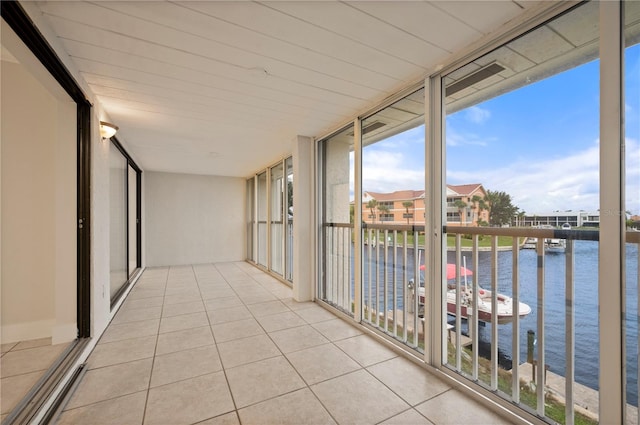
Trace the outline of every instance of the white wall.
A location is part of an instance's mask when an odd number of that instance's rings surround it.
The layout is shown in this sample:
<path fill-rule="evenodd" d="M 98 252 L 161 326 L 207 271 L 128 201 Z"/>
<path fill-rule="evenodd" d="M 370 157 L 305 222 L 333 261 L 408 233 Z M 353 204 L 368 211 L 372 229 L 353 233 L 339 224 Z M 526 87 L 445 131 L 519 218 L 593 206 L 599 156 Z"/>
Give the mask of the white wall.
<path fill-rule="evenodd" d="M 77 333 L 76 316 L 76 106 L 49 78 L 41 78 L 42 68 L 4 23 L 2 29 L 3 45 L 14 55 L 2 63 L 2 132 L 1 137 L 2 165 L 1 170 L 2 226 L 2 343 L 52 336 L 54 344 L 75 339 Z"/>
<path fill-rule="evenodd" d="M 150 267 L 157 266 L 244 260 L 245 252 L 245 179 L 240 178 L 181 174 L 156 172 L 146 172 L 144 182 L 146 249 L 146 265 Z"/>

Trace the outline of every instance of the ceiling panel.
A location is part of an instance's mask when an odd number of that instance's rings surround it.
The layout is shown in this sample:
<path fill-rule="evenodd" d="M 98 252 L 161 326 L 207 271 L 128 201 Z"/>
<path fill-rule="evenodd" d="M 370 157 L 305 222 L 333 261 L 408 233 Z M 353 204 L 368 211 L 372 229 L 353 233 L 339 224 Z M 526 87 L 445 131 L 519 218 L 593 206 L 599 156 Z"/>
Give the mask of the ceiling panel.
<path fill-rule="evenodd" d="M 441 51 L 446 51 L 450 53 L 465 46 L 468 40 L 478 38 L 482 33 L 436 7 L 424 2 L 409 2 L 399 9 L 394 2 L 384 1 L 356 1 L 348 3 L 353 7 L 397 28 L 401 28 L 415 37 L 424 41 Z M 429 19 L 430 25 L 425 25 L 425 16 Z"/>
<path fill-rule="evenodd" d="M 121 128 L 117 135 L 145 170 L 237 176 L 247 176 L 291 153 L 291 143 L 297 135 L 316 136 L 325 134 L 420 78 L 454 52 L 517 16 L 527 5 L 512 1 L 428 2 L 405 1 L 384 2 L 290 1 L 257 2 L 241 1 L 121 1 L 52 1 L 38 1 L 37 6 L 112 121 Z M 409 101 L 380 118 L 388 120 L 387 129 L 421 113 L 421 98 L 416 105 Z M 512 66 L 529 67 L 526 57 L 540 56 L 540 52 L 522 52 L 523 61 Z"/>
<path fill-rule="evenodd" d="M 391 77 L 406 80 L 406 76 L 419 74 L 425 71 L 424 66 L 414 64 L 413 62 L 390 56 L 376 48 L 359 42 L 347 36 L 307 22 L 285 12 L 274 9 L 267 5 L 251 2 L 188 2 L 183 5 L 254 31 L 317 53 L 329 58 L 333 58 L 378 72 Z"/>
<path fill-rule="evenodd" d="M 350 61 L 334 58 L 297 45 L 224 20 L 204 11 L 200 11 L 176 3 L 161 3 L 155 6 L 155 14 L 151 17 L 156 23 L 181 30 L 201 37 L 208 40 L 216 40 L 223 44 L 264 57 L 265 63 L 263 67 L 272 73 L 276 71 L 267 65 L 269 61 L 274 61 L 332 76 L 337 78 L 375 88 L 385 87 L 399 82 L 398 77 L 392 77 Z M 127 14 L 145 19 L 149 18 L 145 5 L 135 2 L 109 2 L 102 6 Z"/>
<path fill-rule="evenodd" d="M 451 16 L 484 34 L 488 34 L 501 24 L 517 16 L 523 11 L 523 6 L 515 2 L 507 1 L 491 1 L 485 2 L 475 1 L 436 1 L 431 3 L 436 7 L 446 12 Z M 528 1 L 526 3 L 534 5 L 537 3 Z"/>
<path fill-rule="evenodd" d="M 224 77 L 245 80 L 251 79 L 256 68 L 265 68 L 268 72 L 269 80 L 281 81 L 285 83 L 300 84 L 319 90 L 324 90 L 364 99 L 379 96 L 382 92 L 378 89 L 355 83 L 273 60 L 180 31 L 174 30 L 103 9 L 105 14 L 99 24 L 92 22 L 92 16 L 87 22 L 69 21 L 68 17 L 62 18 L 51 16 L 55 28 L 61 37 L 89 43 L 94 47 L 101 47 L 114 51 L 127 51 L 141 57 L 151 57 L 167 64 L 177 64 L 185 68 L 194 69 Z M 118 28 L 111 28 L 109 24 L 111 20 L 118 21 L 121 25 L 123 21 L 134 28 L 126 35 L 122 35 Z M 89 39 L 80 36 L 87 30 Z M 75 24 L 75 28 L 65 31 Z"/>
<path fill-rule="evenodd" d="M 402 28 L 397 28 L 355 8 L 347 4 L 339 2 L 288 2 L 265 2 L 268 6 L 317 26 L 342 35 L 391 56 L 414 64 L 419 66 L 441 58 L 446 55 L 446 51 L 414 36 Z M 405 16 L 408 18 L 413 10 L 411 1 L 407 2 L 402 2 L 401 6 L 393 2 L 397 8 L 407 11 Z M 425 14 L 424 21 L 430 25 L 434 24 Z"/>

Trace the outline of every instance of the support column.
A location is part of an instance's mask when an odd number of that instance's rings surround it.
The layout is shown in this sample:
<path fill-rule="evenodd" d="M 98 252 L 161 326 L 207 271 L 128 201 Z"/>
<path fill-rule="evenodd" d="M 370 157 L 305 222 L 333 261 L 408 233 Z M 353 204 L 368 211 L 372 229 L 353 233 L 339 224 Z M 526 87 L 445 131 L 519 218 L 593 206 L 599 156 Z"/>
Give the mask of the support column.
<path fill-rule="evenodd" d="M 599 328 L 600 342 L 599 397 L 599 422 L 605 424 L 624 424 L 626 403 L 625 398 L 625 381 L 626 377 L 624 340 L 625 286 L 625 260 L 624 244 L 625 240 L 624 177 L 624 138 L 623 115 L 624 111 L 623 86 L 623 66 L 622 1 L 602 1 L 600 5 L 600 206 L 599 286 Z"/>
<path fill-rule="evenodd" d="M 315 213 L 316 200 L 315 193 L 315 145 L 312 138 L 298 135 L 293 142 L 293 170 L 294 176 L 293 195 L 293 296 L 295 300 L 301 302 L 314 300 L 317 276 L 315 269 L 316 248 Z"/>

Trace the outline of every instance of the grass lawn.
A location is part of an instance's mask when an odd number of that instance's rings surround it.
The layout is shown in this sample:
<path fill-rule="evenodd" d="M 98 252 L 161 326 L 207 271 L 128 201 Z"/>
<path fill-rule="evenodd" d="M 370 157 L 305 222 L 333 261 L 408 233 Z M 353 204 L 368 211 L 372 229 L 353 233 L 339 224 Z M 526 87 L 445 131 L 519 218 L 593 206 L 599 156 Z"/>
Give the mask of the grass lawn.
<path fill-rule="evenodd" d="M 511 247 L 513 238 L 512 237 L 498 236 L 498 247 Z M 491 247 L 491 237 L 485 236 L 479 238 L 479 248 L 487 248 Z M 464 248 L 472 248 L 472 239 L 461 237 L 461 246 Z M 455 247 L 455 235 L 447 235 L 447 247 Z M 423 232 L 418 235 L 418 244 L 420 247 L 424 247 L 425 241 L 425 236 Z M 407 234 L 407 243 L 409 247 L 412 247 L 414 243 L 414 234 Z M 397 239 L 397 245 L 404 245 L 404 235 L 400 232 L 398 232 Z M 389 232 L 388 235 L 391 239 L 390 243 L 393 243 L 393 232 Z M 368 241 L 368 233 L 365 232 L 364 239 Z M 380 232 L 380 239 L 384 239 L 384 233 Z M 524 238 L 520 238 L 520 243 L 522 243 Z"/>

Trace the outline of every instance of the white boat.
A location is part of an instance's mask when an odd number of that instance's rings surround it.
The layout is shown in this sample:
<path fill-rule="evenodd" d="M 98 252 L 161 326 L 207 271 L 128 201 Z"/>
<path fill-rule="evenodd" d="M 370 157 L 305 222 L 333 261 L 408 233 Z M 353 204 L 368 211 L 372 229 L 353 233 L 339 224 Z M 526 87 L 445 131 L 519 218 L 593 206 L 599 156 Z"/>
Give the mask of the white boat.
<path fill-rule="evenodd" d="M 536 249 L 537 243 L 537 238 L 533 237 L 528 237 L 522 246 L 523 249 Z"/>
<path fill-rule="evenodd" d="M 464 282 L 460 299 L 460 314 L 461 318 L 466 319 L 473 314 L 473 290 L 471 286 L 467 284 L 466 278 L 473 274 L 471 270 L 461 267 L 461 274 L 464 278 Z M 503 294 L 497 293 L 496 297 L 497 311 L 497 322 L 500 324 L 510 323 L 513 319 L 514 313 L 514 302 L 512 298 Z M 478 295 L 478 321 L 491 323 L 492 319 L 492 292 L 483 288 L 479 288 Z M 457 290 L 455 285 L 448 285 L 447 296 L 447 313 L 456 317 L 457 312 L 456 303 Z M 423 311 L 424 307 L 425 299 L 424 276 L 421 271 L 420 275 L 419 300 L 420 310 Z M 518 302 L 518 316 L 521 318 L 531 313 L 531 307 L 524 303 Z M 455 265 L 447 264 L 447 280 L 455 278 L 455 274 L 451 275 L 450 271 L 455 268 Z M 413 279 L 410 279 L 410 285 L 413 285 Z"/>
<path fill-rule="evenodd" d="M 497 320 L 498 324 L 504 324 L 509 323 L 513 320 L 514 312 L 514 303 L 512 298 L 503 294 L 498 293 L 496 297 L 497 309 Z M 491 323 L 492 317 L 492 292 L 486 289 L 480 288 L 478 296 L 478 321 L 485 322 Z M 473 313 L 472 302 L 473 304 L 473 292 L 471 288 L 463 289 L 460 299 L 460 310 L 461 318 L 468 319 Z M 456 289 L 449 289 L 447 292 L 447 313 L 456 317 Z M 524 317 L 531 313 L 531 307 L 524 303 L 519 302 L 518 314 L 520 318 Z M 422 307 L 424 303 L 424 287 L 420 287 L 419 292 L 420 296 L 419 301 Z"/>
<path fill-rule="evenodd" d="M 564 239 L 552 238 L 547 238 L 544 240 L 544 244 L 545 252 L 549 253 L 550 252 L 564 252 L 566 247 L 566 242 Z"/>

